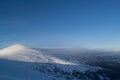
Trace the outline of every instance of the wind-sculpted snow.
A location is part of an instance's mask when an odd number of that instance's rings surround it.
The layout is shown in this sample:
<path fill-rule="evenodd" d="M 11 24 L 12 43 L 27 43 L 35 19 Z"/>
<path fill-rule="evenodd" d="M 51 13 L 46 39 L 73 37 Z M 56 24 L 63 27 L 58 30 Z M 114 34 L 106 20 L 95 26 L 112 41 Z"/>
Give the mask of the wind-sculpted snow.
<path fill-rule="evenodd" d="M 59 59 L 60 58 L 49 56 L 51 55 L 46 55 L 39 51 L 29 48 L 26 47 L 22 45 L 18 44 L 16 45 L 14 45 L 4 49 L 0 50 L 0 57 L 3 58 L 10 59 L 11 60 L 15 60 L 29 62 L 34 62 L 49 63 L 55 63 L 62 64 L 71 65 L 75 65 L 77 64 L 73 63 Z"/>
<path fill-rule="evenodd" d="M 95 75 L 101 68 L 99 67 L 92 67 L 88 65 L 76 62 L 77 61 L 68 60 L 64 58 L 66 57 L 59 57 L 54 55 L 46 54 L 42 53 L 41 51 L 29 48 L 19 44 L 5 48 L 1 50 L 0 51 L 0 80 L 2 79 L 3 80 L 54 80 L 52 79 L 61 80 L 77 80 L 81 79 L 88 80 L 95 77 L 91 74 L 95 73 L 94 74 L 97 78 L 100 78 L 101 74 L 99 74 Z M 70 58 L 72 59 L 71 56 Z M 92 77 L 89 77 L 90 76 Z"/>

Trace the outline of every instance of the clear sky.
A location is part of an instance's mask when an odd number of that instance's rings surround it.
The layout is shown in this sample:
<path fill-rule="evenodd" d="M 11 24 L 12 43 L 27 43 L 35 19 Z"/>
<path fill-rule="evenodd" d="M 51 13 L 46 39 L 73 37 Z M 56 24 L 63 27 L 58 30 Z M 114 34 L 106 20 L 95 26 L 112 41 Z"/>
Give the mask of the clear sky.
<path fill-rule="evenodd" d="M 35 47 L 76 47 L 97 48 L 112 48 L 117 49 L 115 48 L 120 48 L 120 0 L 0 0 L 0 47 L 3 47 L 11 44 L 20 43 L 27 45 L 29 45 Z"/>

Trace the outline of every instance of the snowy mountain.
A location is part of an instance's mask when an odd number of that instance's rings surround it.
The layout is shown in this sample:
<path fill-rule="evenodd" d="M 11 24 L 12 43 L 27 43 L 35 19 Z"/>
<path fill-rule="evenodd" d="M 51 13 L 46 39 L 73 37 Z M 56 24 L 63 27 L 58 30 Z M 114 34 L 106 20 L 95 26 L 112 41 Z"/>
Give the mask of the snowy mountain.
<path fill-rule="evenodd" d="M 70 62 L 59 59 L 55 57 L 53 57 L 49 55 L 42 54 L 42 52 L 32 49 L 31 49 L 20 44 L 16 44 L 16 45 L 11 46 L 7 48 L 0 50 L 0 57 L 3 58 L 14 60 L 21 61 L 30 62 L 34 62 L 49 63 L 53 63 L 62 64 L 71 65 L 75 65 L 75 64 Z"/>
<path fill-rule="evenodd" d="M 77 63 L 77 61 L 72 62 L 72 60 L 68 60 L 64 58 L 66 57 L 59 57 L 54 55 L 46 54 L 38 50 L 32 49 L 20 44 L 16 44 L 9 47 L 5 48 L 1 50 L 0 51 L 0 80 L 54 80 L 52 79 L 61 80 L 78 80 L 82 79 L 87 80 L 91 80 L 89 76 L 92 74 L 90 73 L 94 73 L 102 68 L 99 67 L 93 67 L 85 64 L 79 63 Z M 95 76 L 98 76 L 101 80 L 101 75 L 99 74 Z"/>

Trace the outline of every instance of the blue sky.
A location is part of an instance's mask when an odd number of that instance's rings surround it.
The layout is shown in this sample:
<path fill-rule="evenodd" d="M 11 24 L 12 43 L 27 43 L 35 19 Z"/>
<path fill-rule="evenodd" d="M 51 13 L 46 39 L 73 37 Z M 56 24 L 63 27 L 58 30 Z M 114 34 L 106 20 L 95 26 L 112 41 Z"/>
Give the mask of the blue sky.
<path fill-rule="evenodd" d="M 120 4 L 119 6 L 120 2 L 119 0 L 0 0 L 0 46 L 1 48 L 12 44 L 20 43 L 34 47 L 76 47 L 97 48 L 102 48 L 109 49 L 107 48 L 119 49 L 120 47 Z"/>

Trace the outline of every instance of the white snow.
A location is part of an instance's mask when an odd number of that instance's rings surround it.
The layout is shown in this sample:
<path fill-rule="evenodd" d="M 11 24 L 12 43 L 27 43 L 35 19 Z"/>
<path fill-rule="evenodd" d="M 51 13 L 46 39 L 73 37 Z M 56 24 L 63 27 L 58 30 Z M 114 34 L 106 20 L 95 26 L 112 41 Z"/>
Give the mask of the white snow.
<path fill-rule="evenodd" d="M 16 44 L 14 45 L 13 45 L 9 47 L 5 48 L 1 50 L 0 51 L 0 55 L 2 55 L 11 54 L 19 51 L 25 49 L 26 49 L 28 48 L 20 44 Z"/>
<path fill-rule="evenodd" d="M 41 52 L 27 47 L 20 44 L 16 44 L 14 45 L 13 45 L 7 48 L 5 48 L 1 50 L 0 51 L 0 58 L 8 59 L 13 60 L 21 61 L 30 62 L 34 62 L 49 63 L 54 63 L 68 65 L 75 65 L 75 63 L 73 63 L 59 59 L 59 58 L 48 55 L 46 55 Z"/>
<path fill-rule="evenodd" d="M 76 70 L 84 73 L 84 72 L 89 70 L 90 68 L 85 65 L 81 64 L 73 63 L 75 62 L 67 61 L 67 60 L 63 58 L 59 58 L 54 55 L 49 54 L 45 54 L 40 51 L 30 48 L 27 47 L 23 45 L 19 44 L 14 44 L 16 45 L 13 45 L 9 47 L 5 48 L 1 50 L 0 51 L 0 80 L 53 80 L 53 78 L 56 78 L 56 80 L 66 80 L 62 78 L 65 78 L 63 77 L 57 77 L 54 75 L 58 73 L 54 73 L 54 70 L 56 67 L 60 69 L 61 70 L 69 72 L 73 72 L 71 71 Z M 43 73 L 39 71 L 40 70 L 41 70 L 41 69 L 47 72 L 47 70 L 51 70 L 50 71 L 55 74 L 53 74 Z M 37 69 L 35 68 L 39 69 L 38 68 L 40 69 L 38 71 L 34 70 L 34 68 Z"/>

